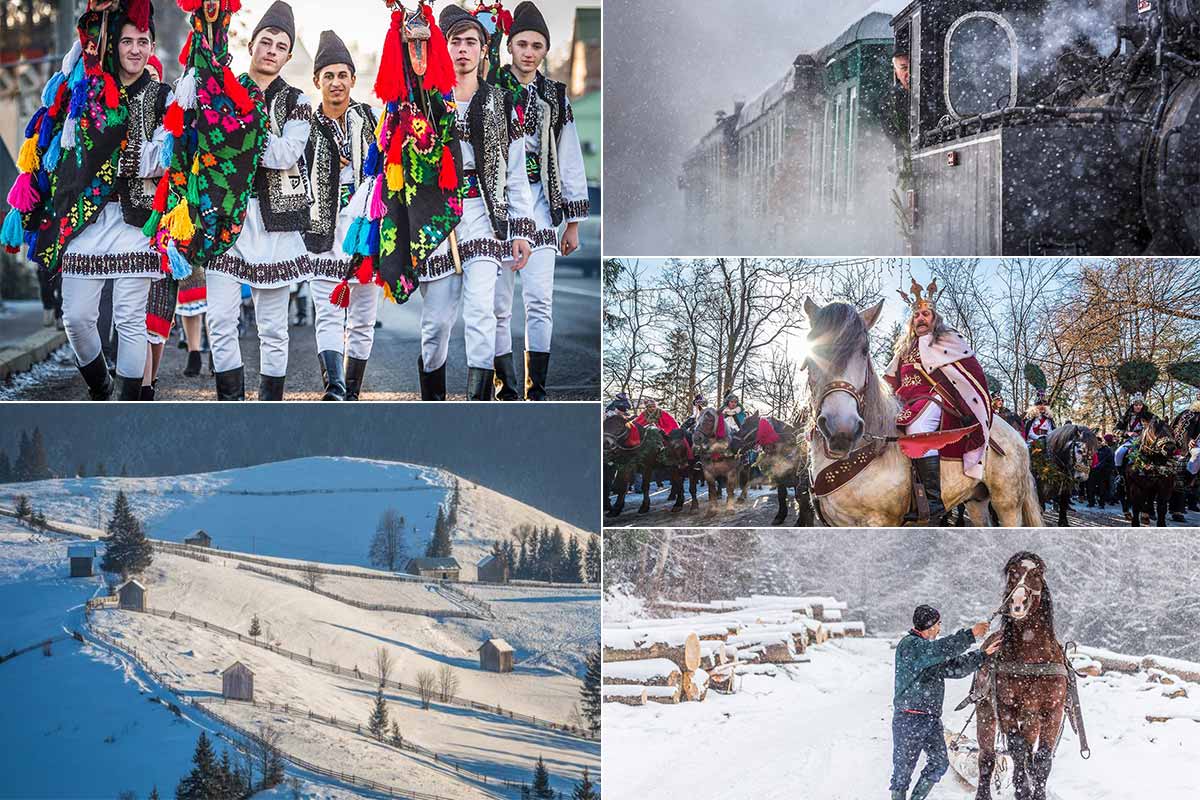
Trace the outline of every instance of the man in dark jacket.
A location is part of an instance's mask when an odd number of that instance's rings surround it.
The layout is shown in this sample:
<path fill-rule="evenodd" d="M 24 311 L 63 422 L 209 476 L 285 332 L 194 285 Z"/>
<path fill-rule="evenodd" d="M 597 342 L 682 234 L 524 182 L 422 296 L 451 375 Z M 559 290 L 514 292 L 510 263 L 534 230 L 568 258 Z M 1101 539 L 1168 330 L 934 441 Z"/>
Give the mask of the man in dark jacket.
<path fill-rule="evenodd" d="M 890 787 L 892 800 L 905 800 L 912 773 L 922 752 L 927 754 L 926 764 L 913 790 L 910 800 L 925 800 L 949 766 L 941 718 L 944 696 L 944 680 L 965 677 L 978 669 L 986 656 L 998 649 L 1001 643 L 999 637 L 986 649 L 967 652 L 974 642 L 986 635 L 990 623 L 983 621 L 940 640 L 940 613 L 929 605 L 921 605 L 914 610 L 912 630 L 897 645 L 896 656 L 893 730 L 893 773 Z"/>
<path fill-rule="evenodd" d="M 1096 463 L 1093 467 L 1086 485 L 1088 508 L 1098 505 L 1102 510 L 1111 500 L 1111 488 L 1114 469 L 1114 451 L 1115 437 L 1111 434 L 1104 434 L 1103 443 L 1096 453 Z"/>

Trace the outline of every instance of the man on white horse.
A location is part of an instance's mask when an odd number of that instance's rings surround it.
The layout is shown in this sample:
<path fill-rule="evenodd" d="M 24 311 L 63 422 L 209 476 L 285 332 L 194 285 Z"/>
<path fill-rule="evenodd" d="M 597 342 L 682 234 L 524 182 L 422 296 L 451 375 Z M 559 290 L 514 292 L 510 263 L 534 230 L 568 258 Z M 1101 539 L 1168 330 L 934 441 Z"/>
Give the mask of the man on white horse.
<path fill-rule="evenodd" d="M 931 436 L 930 448 L 912 462 L 923 486 L 929 507 L 929 520 L 938 521 L 946 511 L 941 494 L 940 471 L 941 449 L 954 447 L 953 457 L 962 457 L 964 475 L 982 480 L 992 417 L 985 376 L 972 348 L 961 334 L 946 325 L 934 307 L 937 290 L 936 279 L 923 289 L 914 279 L 910 294 L 899 292 L 912 311 L 905 333 L 897 344 L 894 357 L 883 376 L 903 405 L 896 423 L 907 435 L 962 430 L 964 434 L 948 442 Z M 905 524 L 922 521 L 918 509 L 914 508 L 904 517 Z"/>

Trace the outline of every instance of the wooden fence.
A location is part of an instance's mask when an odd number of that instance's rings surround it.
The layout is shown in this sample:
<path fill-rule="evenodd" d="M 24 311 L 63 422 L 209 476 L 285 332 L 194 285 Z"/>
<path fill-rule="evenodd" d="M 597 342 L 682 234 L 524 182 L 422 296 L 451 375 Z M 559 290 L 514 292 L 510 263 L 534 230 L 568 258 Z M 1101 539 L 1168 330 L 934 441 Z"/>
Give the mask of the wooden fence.
<path fill-rule="evenodd" d="M 147 607 L 144 613 L 197 626 L 286 657 L 290 660 L 341 676 L 351 677 L 378 686 L 380 682 L 378 676 L 354 666 L 350 667 L 323 661 L 278 646 L 178 611 L 167 611 Z M 454 697 L 441 703 L 488 713 L 556 731 L 575 738 L 590 740 L 596 738 L 590 732 L 572 725 L 558 723 L 468 699 Z M 389 680 L 382 684 L 387 688 L 416 697 L 421 696 L 415 686 L 406 686 L 402 682 Z"/>
<path fill-rule="evenodd" d="M 0 654 L 0 663 L 10 660 L 29 652 L 50 646 L 54 643 L 68 639 L 73 637 L 67 634 L 63 634 L 45 639 L 19 649 L 14 649 L 6 654 Z"/>

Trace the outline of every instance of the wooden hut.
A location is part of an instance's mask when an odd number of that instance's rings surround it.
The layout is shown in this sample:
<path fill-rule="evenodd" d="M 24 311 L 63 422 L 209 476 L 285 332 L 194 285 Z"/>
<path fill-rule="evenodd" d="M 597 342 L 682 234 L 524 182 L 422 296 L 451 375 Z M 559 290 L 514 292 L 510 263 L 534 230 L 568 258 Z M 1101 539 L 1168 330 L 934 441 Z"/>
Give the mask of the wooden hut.
<path fill-rule="evenodd" d="M 508 565 L 505 559 L 497 557 L 492 553 L 477 562 L 477 581 L 493 583 L 507 583 L 509 579 Z"/>
<path fill-rule="evenodd" d="M 70 577 L 91 577 L 94 573 L 94 561 L 96 557 L 96 545 L 92 543 L 70 544 L 67 551 L 70 565 Z"/>
<path fill-rule="evenodd" d="M 207 548 L 211 547 L 212 539 L 210 535 L 202 529 L 198 529 L 189 536 L 184 539 L 184 544 Z"/>
<path fill-rule="evenodd" d="M 460 565 L 454 557 L 443 557 L 441 558 L 413 558 L 409 560 L 405 568 L 405 573 L 424 577 L 445 580 L 458 581 L 460 574 Z"/>
<path fill-rule="evenodd" d="M 222 696 L 227 699 L 238 700 L 252 702 L 254 687 L 254 672 L 242 662 L 237 661 L 222 672 Z"/>
<path fill-rule="evenodd" d="M 514 649 L 505 640 L 494 638 L 486 641 L 479 647 L 480 666 L 483 670 L 502 673 L 513 671 Z"/>
<path fill-rule="evenodd" d="M 146 588 L 136 580 L 131 579 L 118 589 L 118 605 L 120 609 L 139 611 L 145 611 L 146 605 Z"/>

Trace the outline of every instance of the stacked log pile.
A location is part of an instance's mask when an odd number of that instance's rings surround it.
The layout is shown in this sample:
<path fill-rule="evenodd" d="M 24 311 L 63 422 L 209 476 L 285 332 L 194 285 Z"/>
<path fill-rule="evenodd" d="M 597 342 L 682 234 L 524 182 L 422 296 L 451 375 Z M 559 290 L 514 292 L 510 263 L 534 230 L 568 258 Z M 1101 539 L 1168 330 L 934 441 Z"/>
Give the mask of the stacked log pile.
<path fill-rule="evenodd" d="M 772 667 L 756 666 L 804 662 L 809 648 L 835 637 L 866 635 L 864 623 L 842 621 L 847 605 L 831 597 L 789 597 L 759 595 L 707 603 L 660 601 L 649 606 L 660 618 L 624 623 L 603 629 L 603 701 L 629 704 L 701 702 L 712 692 L 728 694 L 736 692 L 739 674 L 751 670 L 774 675 Z"/>

